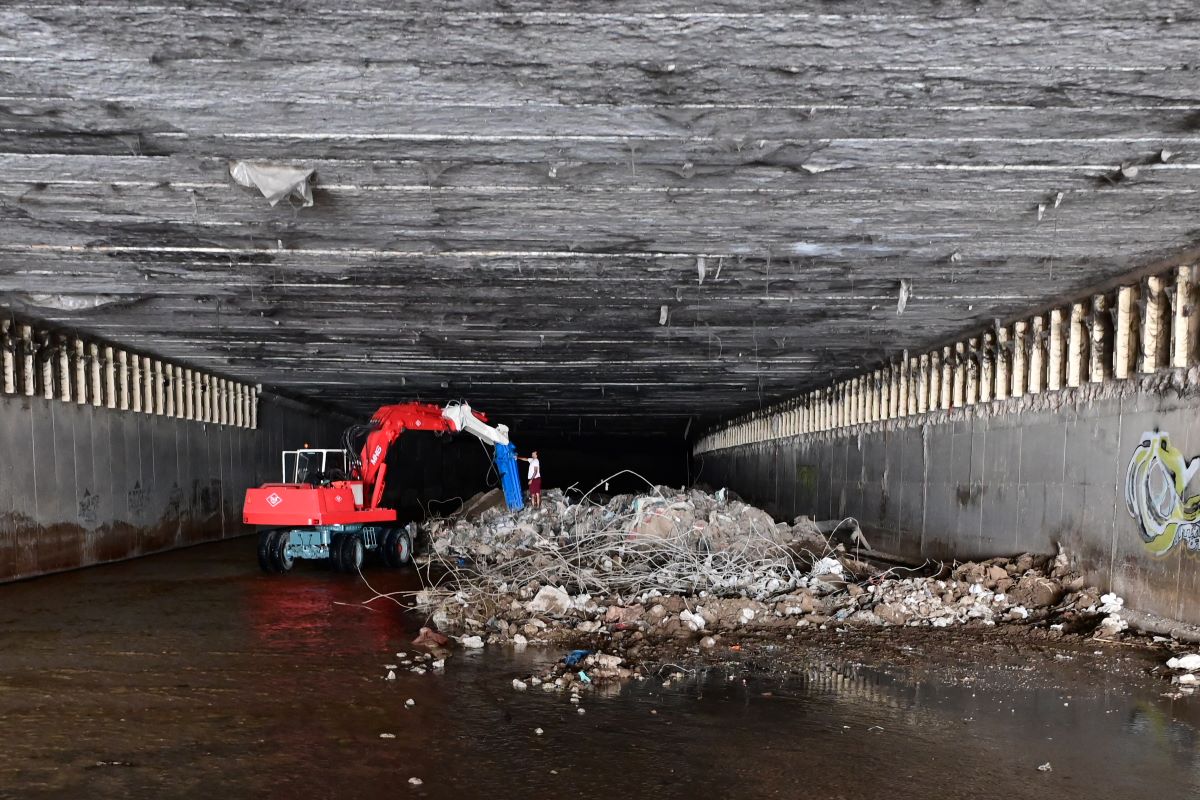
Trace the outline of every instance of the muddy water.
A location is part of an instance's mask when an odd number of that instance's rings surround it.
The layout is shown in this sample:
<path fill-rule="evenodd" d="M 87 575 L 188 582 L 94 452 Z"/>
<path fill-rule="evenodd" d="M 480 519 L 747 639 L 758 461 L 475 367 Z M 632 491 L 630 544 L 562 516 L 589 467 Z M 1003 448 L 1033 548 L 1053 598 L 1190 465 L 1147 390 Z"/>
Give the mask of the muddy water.
<path fill-rule="evenodd" d="M 1127 692 L 1117 681 L 1048 689 L 915 683 L 848 665 L 812 662 L 784 680 L 745 677 L 713 670 L 668 689 L 649 681 L 584 701 L 585 715 L 559 696 L 512 690 L 510 679 L 560 655 L 530 649 L 454 655 L 445 675 L 411 675 L 386 683 L 384 666 L 415 635 L 414 623 L 380 603 L 376 612 L 352 605 L 368 594 L 361 584 L 308 566 L 281 580 L 257 574 L 252 540 L 244 539 L 0 588 L 0 797 L 127 798 L 398 798 L 691 798 L 1184 798 L 1200 794 L 1199 701 L 1168 701 L 1156 691 Z M 397 590 L 413 578 L 376 569 L 366 573 L 380 590 Z"/>

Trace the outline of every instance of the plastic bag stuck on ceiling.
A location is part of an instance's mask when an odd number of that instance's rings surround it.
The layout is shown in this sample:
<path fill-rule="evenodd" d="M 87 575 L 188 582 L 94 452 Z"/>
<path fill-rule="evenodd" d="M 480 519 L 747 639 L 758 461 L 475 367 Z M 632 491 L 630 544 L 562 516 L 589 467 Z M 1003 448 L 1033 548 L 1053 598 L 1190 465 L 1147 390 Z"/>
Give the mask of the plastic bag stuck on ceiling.
<path fill-rule="evenodd" d="M 314 169 L 299 168 L 267 162 L 234 161 L 230 162 L 230 175 L 238 184 L 250 188 L 257 188 L 273 207 L 280 201 L 291 194 L 301 201 L 304 207 L 313 206 L 313 201 L 310 178 L 316 173 Z"/>

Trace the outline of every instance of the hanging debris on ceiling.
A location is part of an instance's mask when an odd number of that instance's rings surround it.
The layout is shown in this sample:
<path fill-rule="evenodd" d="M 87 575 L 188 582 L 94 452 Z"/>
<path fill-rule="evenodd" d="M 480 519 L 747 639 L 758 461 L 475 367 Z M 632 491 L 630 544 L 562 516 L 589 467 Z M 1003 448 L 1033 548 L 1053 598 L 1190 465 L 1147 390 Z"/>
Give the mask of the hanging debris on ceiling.
<path fill-rule="evenodd" d="M 70 312 L 83 312 L 113 305 L 138 303 L 147 298 L 138 295 L 98 294 L 61 294 L 39 293 L 11 293 L 8 298 L 24 305 L 41 309 Z"/>
<path fill-rule="evenodd" d="M 273 207 L 288 196 L 293 196 L 300 200 L 303 207 L 313 206 L 311 183 L 316 170 L 311 168 L 306 169 L 267 162 L 233 161 L 230 164 L 230 175 L 239 184 L 248 188 L 257 188 Z"/>
<path fill-rule="evenodd" d="M 664 304 L 660 307 L 659 320 L 659 326 L 666 326 L 669 318 L 669 310 L 668 306 Z"/>
<path fill-rule="evenodd" d="M 706 260 L 704 256 L 698 256 L 696 262 L 698 277 L 698 284 L 702 286 L 706 275 Z"/>
<path fill-rule="evenodd" d="M 909 299 L 911 295 L 911 280 L 907 279 L 901 279 L 897 307 L 897 316 L 902 315 L 906 308 Z"/>

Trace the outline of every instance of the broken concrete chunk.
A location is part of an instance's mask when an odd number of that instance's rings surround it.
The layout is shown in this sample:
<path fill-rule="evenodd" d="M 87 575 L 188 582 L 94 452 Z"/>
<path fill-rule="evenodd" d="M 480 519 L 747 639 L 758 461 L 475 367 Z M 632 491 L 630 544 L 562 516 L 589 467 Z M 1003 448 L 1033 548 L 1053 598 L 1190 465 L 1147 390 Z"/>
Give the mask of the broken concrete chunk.
<path fill-rule="evenodd" d="M 1167 666 L 1172 669 L 1188 671 L 1195 671 L 1200 670 L 1200 654 L 1187 654 L 1185 655 L 1171 658 L 1167 662 Z"/>
<path fill-rule="evenodd" d="M 537 594 L 527 607 L 530 612 L 539 613 L 548 613 L 557 616 L 564 616 L 571 607 L 571 596 L 562 589 L 551 586 L 545 586 L 540 589 Z"/>

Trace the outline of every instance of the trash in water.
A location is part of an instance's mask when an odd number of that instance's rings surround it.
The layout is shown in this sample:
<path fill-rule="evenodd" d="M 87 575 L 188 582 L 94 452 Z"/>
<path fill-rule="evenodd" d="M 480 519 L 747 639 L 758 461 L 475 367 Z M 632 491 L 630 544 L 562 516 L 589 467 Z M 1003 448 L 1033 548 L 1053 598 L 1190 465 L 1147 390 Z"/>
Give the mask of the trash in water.
<path fill-rule="evenodd" d="M 564 664 L 569 667 L 575 667 L 582 659 L 591 654 L 591 650 L 582 649 L 578 649 L 569 653 L 564 659 Z"/>

